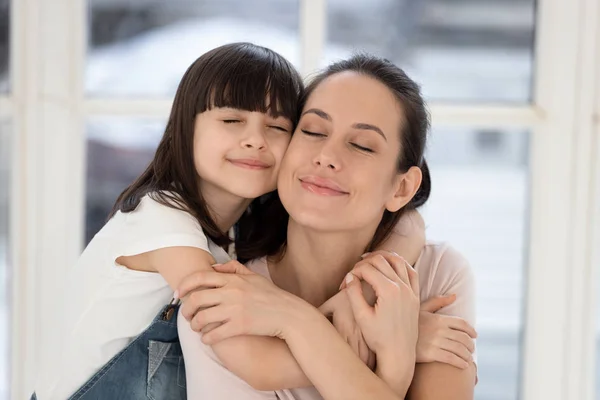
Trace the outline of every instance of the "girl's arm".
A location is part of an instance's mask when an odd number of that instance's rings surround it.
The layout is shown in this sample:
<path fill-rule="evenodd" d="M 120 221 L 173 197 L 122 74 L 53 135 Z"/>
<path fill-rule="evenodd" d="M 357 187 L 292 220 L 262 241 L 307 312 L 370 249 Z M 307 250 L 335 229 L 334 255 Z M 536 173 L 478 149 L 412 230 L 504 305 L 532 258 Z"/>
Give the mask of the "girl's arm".
<path fill-rule="evenodd" d="M 433 363 L 417 364 L 415 369 L 414 378 L 411 384 L 407 398 L 413 400 L 419 399 L 444 400 L 452 400 L 457 399 L 472 400 L 474 395 L 474 389 L 477 373 L 475 364 L 471 362 L 468 368 L 464 369 L 460 369 L 447 364 L 435 362 Z"/>
<path fill-rule="evenodd" d="M 418 315 L 418 279 L 412 270 L 411 285 L 398 282 L 409 282 L 408 274 L 401 278 L 395 275 L 391 266 L 384 267 L 392 272 L 380 273 L 381 263 L 376 255 L 360 262 L 366 266 L 355 271 L 357 277 L 367 280 L 377 290 L 378 302 L 374 309 L 365 303 L 357 280 L 343 293 L 356 292 L 352 299 L 353 309 L 369 344 L 379 354 L 386 354 L 390 357 L 381 356 L 384 363 L 393 360 L 393 364 L 381 371 L 381 378 L 372 372 L 354 353 L 324 316 L 306 302 L 280 289 L 263 277 L 253 273 L 238 263 L 236 274 L 225 274 L 215 271 L 195 274 L 184 282 L 180 293 L 187 293 L 186 287 L 214 287 L 209 290 L 198 292 L 193 301 L 202 308 L 217 304 L 213 307 L 199 311 L 192 310 L 192 324 L 195 330 L 200 330 L 204 325 L 221 321 L 223 325 L 202 336 L 202 342 L 210 345 L 241 335 L 273 336 L 285 340 L 298 363 L 322 396 L 327 399 L 362 399 L 366 398 L 393 399 L 403 398 L 414 370 Z M 384 375 L 394 367 L 393 377 Z M 397 257 L 396 264 L 405 265 L 402 260 Z M 185 302 L 181 312 L 186 313 Z M 217 269 L 222 271 L 225 265 Z"/>
<path fill-rule="evenodd" d="M 409 264 L 414 266 L 418 259 L 425 245 L 426 240 L 424 220 L 417 210 L 411 210 L 404 214 L 394 229 L 391 235 L 379 246 L 378 250 L 385 250 L 394 252 L 404 258 Z"/>
<path fill-rule="evenodd" d="M 277 390 L 309 386 L 313 385 L 301 369 L 286 343 L 276 338 L 249 336 L 238 336 L 213 345 L 213 349 L 223 364 L 231 371 L 257 390 Z M 415 263 L 425 243 L 425 233 L 423 220 L 417 211 L 410 211 L 403 216 L 391 235 L 381 247 L 402 255 L 411 265 Z M 345 310 L 336 314 L 335 326 L 343 336 L 352 337 L 357 336 L 353 342 L 357 343 L 363 340 L 359 330 L 353 329 L 355 326 L 346 295 L 340 292 L 333 297 L 321 310 L 322 314 L 330 315 L 334 314 L 336 308 Z M 375 298 L 374 293 L 369 284 L 363 282 L 364 295 L 371 306 Z M 352 347 L 356 355 L 360 353 L 360 357 L 365 364 L 370 360 L 368 347 L 365 352 L 357 345 Z M 261 368 L 256 368 L 256 359 L 261 359 Z"/>

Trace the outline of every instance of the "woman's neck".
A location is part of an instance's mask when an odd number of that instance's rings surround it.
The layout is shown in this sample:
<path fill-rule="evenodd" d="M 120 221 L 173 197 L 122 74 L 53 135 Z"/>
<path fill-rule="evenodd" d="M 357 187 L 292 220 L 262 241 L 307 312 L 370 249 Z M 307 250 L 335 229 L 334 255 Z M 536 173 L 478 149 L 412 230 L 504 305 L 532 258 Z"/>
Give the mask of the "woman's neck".
<path fill-rule="evenodd" d="M 299 225 L 290 218 L 288 226 L 286 250 L 281 260 L 273 264 L 270 270 L 271 278 L 279 287 L 300 297 L 317 307 L 321 305 L 339 291 L 339 287 L 345 276 L 360 259 L 373 236 L 377 227 L 367 228 L 357 231 L 326 233 L 315 231 Z"/>

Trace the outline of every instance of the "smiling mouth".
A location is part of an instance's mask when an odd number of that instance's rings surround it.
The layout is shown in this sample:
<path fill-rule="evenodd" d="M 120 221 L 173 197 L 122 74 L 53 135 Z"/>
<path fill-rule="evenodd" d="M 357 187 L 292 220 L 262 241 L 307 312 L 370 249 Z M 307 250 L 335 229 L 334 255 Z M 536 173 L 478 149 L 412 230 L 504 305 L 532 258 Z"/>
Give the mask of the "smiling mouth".
<path fill-rule="evenodd" d="M 263 170 L 267 169 L 272 166 L 259 160 L 251 159 L 229 159 L 228 161 L 232 164 L 238 167 L 246 169 L 255 170 Z"/>
<path fill-rule="evenodd" d="M 348 193 L 339 189 L 330 186 L 324 185 L 318 183 L 300 179 L 301 186 L 306 190 L 312 193 L 323 196 L 344 196 L 348 194 Z"/>

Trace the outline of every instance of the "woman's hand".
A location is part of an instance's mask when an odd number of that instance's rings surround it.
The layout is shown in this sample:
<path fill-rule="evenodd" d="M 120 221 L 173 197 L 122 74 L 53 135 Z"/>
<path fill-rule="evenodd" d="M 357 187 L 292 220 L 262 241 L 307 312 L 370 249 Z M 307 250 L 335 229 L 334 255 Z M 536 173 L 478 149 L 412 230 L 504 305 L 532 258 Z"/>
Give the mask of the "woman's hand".
<path fill-rule="evenodd" d="M 285 331 L 290 321 L 302 318 L 302 310 L 312 308 L 317 314 L 317 310 L 301 299 L 279 288 L 263 276 L 256 274 L 237 261 L 231 261 L 225 264 L 214 266 L 214 271 L 201 271 L 186 277 L 179 286 L 179 297 L 183 298 L 191 292 L 181 307 L 182 314 L 189 321 L 193 330 L 201 332 L 208 324 L 221 323 L 221 325 L 205 333 L 202 338 L 203 342 L 211 345 L 230 337 L 241 335 L 252 335 L 278 337 L 285 340 Z"/>
<path fill-rule="evenodd" d="M 473 360 L 473 354 L 475 347 L 473 339 L 477 337 L 476 331 L 463 319 L 457 317 L 435 314 L 442 308 L 452 304 L 456 299 L 456 295 L 442 297 L 434 297 L 421 304 L 421 310 L 419 316 L 419 334 L 417 346 L 416 363 L 439 362 L 449 364 L 461 369 L 466 369 Z"/>
<path fill-rule="evenodd" d="M 412 379 L 416 357 L 416 348 L 418 337 L 419 299 L 419 285 L 417 273 L 400 257 L 393 253 L 378 251 L 363 258 L 347 276 L 346 291 L 357 323 L 369 348 L 377 355 L 377 374 L 400 394 L 405 393 Z M 377 298 L 373 308 L 365 301 L 360 283 L 363 279 L 373 287 Z"/>
<path fill-rule="evenodd" d="M 346 277 L 346 291 L 356 320 L 369 347 L 377 354 L 383 353 L 391 348 L 397 348 L 400 343 L 405 350 L 410 351 L 414 354 L 418 337 L 419 289 L 418 275 L 401 257 L 393 253 L 383 251 L 379 251 L 365 256 Z M 360 281 L 364 281 L 370 284 L 375 291 L 376 301 L 372 308 L 363 297 Z"/>
<path fill-rule="evenodd" d="M 375 365 L 375 354 L 371 351 L 367 345 L 360 329 L 354 317 L 353 311 L 346 293 L 339 292 L 322 305 L 319 309 L 325 316 L 329 318 L 340 335 L 350 346 L 355 354 L 372 370 Z M 363 290 L 366 288 L 363 285 Z"/>

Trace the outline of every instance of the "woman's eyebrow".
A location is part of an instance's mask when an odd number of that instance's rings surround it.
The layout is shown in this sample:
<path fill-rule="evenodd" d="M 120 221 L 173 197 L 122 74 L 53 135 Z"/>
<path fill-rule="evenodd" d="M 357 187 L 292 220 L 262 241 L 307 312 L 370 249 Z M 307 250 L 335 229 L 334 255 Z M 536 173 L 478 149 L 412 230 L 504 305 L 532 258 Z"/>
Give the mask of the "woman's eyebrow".
<path fill-rule="evenodd" d="M 387 138 L 383 132 L 380 128 L 374 125 L 366 123 L 356 123 L 352 125 L 352 128 L 363 130 L 370 130 L 375 132 L 382 136 L 387 143 Z"/>
<path fill-rule="evenodd" d="M 387 143 L 387 138 L 381 129 L 375 125 L 366 123 L 356 123 L 351 126 L 355 129 L 365 130 L 369 130 L 373 131 L 377 133 L 385 139 Z M 316 108 L 312 108 L 302 112 L 302 116 L 310 113 L 314 114 L 326 120 L 331 122 L 332 120 L 331 116 L 324 111 L 320 109 Z"/>
<path fill-rule="evenodd" d="M 331 116 L 324 111 L 320 109 L 314 108 L 312 108 L 302 113 L 302 116 L 306 114 L 312 113 L 328 121 L 332 121 L 332 120 Z"/>

